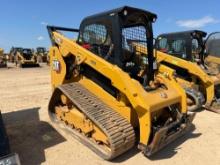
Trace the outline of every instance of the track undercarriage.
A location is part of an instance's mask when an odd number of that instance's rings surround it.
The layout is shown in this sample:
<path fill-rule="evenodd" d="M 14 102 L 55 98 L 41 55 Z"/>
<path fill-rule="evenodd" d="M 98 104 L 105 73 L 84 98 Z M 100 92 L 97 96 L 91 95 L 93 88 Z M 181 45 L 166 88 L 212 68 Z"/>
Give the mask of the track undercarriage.
<path fill-rule="evenodd" d="M 56 89 L 52 97 L 51 101 L 49 105 L 49 113 L 52 120 L 56 122 L 60 122 L 65 123 L 65 125 L 82 143 L 86 145 L 99 155 L 105 159 L 111 159 L 125 152 L 134 146 L 135 142 L 135 136 L 133 128 L 129 122 L 119 114 L 113 110 L 104 103 L 98 98 L 81 85 L 78 83 L 72 83 L 63 85 Z"/>

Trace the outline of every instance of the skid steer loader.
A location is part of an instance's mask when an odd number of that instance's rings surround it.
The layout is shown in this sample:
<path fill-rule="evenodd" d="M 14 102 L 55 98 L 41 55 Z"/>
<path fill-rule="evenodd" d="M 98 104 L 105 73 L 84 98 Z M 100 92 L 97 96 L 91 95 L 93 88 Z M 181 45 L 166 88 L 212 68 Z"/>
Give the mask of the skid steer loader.
<path fill-rule="evenodd" d="M 48 63 L 48 52 L 45 47 L 37 47 L 36 50 L 36 54 L 39 64 L 40 62 L 47 63 Z"/>
<path fill-rule="evenodd" d="M 5 54 L 4 56 L 4 51 L 1 47 L 0 50 L 0 68 L 4 68 L 7 67 L 7 60 Z"/>
<path fill-rule="evenodd" d="M 153 53 L 153 34 L 152 25 L 158 16 L 152 13 L 141 9 L 126 6 L 87 17 L 81 22 L 80 29 L 75 29 L 52 26 L 47 26 L 52 45 L 49 52 L 51 67 L 51 79 L 53 91 L 49 104 L 48 112 L 50 117 L 53 122 L 59 125 L 100 156 L 106 160 L 110 160 L 122 154 L 130 149 L 138 142 L 138 147 L 146 156 L 150 156 L 158 151 L 177 138 L 184 135 L 190 128 L 195 114 L 187 111 L 186 95 L 184 91 L 174 78 L 174 71 L 165 66 L 166 74 L 158 74 L 156 67 L 156 62 Z M 133 42 L 143 45 L 148 49 L 147 53 L 142 53 L 132 46 Z M 70 32 L 78 34 L 78 39 L 73 39 L 67 38 L 62 32 Z"/>
<path fill-rule="evenodd" d="M 192 30 L 190 31 L 162 34 L 158 36 L 156 43 L 156 49 L 159 50 L 157 54 L 157 59 L 163 64 L 167 66 L 176 70 L 177 81 L 181 84 L 186 91 L 190 103 L 193 102 L 193 105 L 198 104 L 202 105 L 206 109 L 214 112 L 219 113 L 220 105 L 219 101 L 220 95 L 220 80 L 218 76 L 218 72 L 212 68 L 205 62 L 206 58 L 204 37 L 207 36 L 205 32 L 197 30 Z M 196 110 L 192 105 L 191 110 Z"/>
<path fill-rule="evenodd" d="M 37 63 L 37 59 L 36 55 L 34 55 L 33 51 L 31 49 L 27 48 L 23 48 L 21 52 L 17 52 L 15 56 L 16 62 L 16 66 L 23 67 L 21 68 L 26 67 L 38 67 L 40 66 L 38 62 Z"/>

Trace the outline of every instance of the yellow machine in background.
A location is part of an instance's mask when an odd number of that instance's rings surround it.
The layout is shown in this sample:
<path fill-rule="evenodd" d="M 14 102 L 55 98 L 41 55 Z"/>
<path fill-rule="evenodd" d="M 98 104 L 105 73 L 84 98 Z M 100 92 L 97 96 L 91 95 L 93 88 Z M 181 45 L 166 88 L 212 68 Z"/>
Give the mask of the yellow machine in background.
<path fill-rule="evenodd" d="M 49 63 L 48 52 L 45 47 L 37 47 L 36 50 L 36 54 L 39 64 L 41 62 L 45 63 Z"/>
<path fill-rule="evenodd" d="M 156 19 L 156 15 L 147 11 L 135 8 L 125 6 L 117 9 L 87 17 L 82 22 L 79 30 L 67 28 L 51 26 L 47 27 L 51 39 L 52 45 L 49 52 L 50 56 L 51 70 L 51 78 L 53 93 L 49 103 L 49 116 L 54 123 L 63 125 L 66 130 L 104 159 L 110 160 L 122 154 L 131 148 L 138 142 L 138 147 L 146 156 L 150 156 L 177 138 L 185 134 L 190 128 L 194 117 L 194 113 L 187 113 L 186 93 L 175 80 L 174 70 L 164 66 L 165 74 L 158 74 L 156 63 L 153 53 L 153 39 L 152 24 Z M 137 50 L 132 45 L 133 42 L 144 45 L 148 49 L 147 54 Z M 77 40 L 69 39 L 61 33 L 63 31 L 77 33 L 78 37 Z"/>
<path fill-rule="evenodd" d="M 1 47 L 0 50 L 0 68 L 8 67 L 7 66 L 7 60 L 5 54 L 4 56 L 4 51 Z"/>
<path fill-rule="evenodd" d="M 209 66 L 205 63 L 206 56 L 205 51 L 205 47 L 203 38 L 207 35 L 204 31 L 192 30 L 193 31 L 188 31 L 172 33 L 163 34 L 159 35 L 157 40 L 156 47 L 159 51 L 157 51 L 156 55 L 161 64 L 165 65 L 176 70 L 176 79 L 181 85 L 185 89 L 188 96 L 189 104 L 195 105 L 198 104 L 203 105 L 207 109 L 215 112 L 220 113 L 220 105 L 219 101 L 220 95 L 220 80 L 217 75 L 215 71 Z"/>
<path fill-rule="evenodd" d="M 25 48 L 24 50 L 23 48 L 21 52 L 18 52 L 18 50 L 15 56 L 16 62 L 16 66 L 19 65 L 21 67 L 39 67 L 39 63 L 37 61 L 37 56 L 35 55 L 34 54 L 31 49 Z"/>
<path fill-rule="evenodd" d="M 17 53 L 21 53 L 23 48 L 19 47 L 12 47 L 10 50 L 9 55 L 8 53 L 9 62 L 13 63 L 16 61 L 15 57 L 16 59 L 16 55 Z"/>

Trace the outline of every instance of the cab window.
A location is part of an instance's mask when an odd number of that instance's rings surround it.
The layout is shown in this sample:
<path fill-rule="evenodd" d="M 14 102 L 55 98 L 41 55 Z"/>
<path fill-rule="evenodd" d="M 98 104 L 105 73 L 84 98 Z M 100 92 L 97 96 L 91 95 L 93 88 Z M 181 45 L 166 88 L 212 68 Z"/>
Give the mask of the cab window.
<path fill-rule="evenodd" d="M 112 40 L 112 33 L 110 29 L 113 29 L 107 25 L 101 24 L 88 24 L 90 25 L 86 25 L 81 33 L 80 39 L 81 45 L 95 54 L 109 61 L 112 61 L 113 59 L 113 54 L 114 46 Z"/>
<path fill-rule="evenodd" d="M 83 41 L 87 43 L 93 44 L 97 44 L 99 45 L 104 44 L 105 41 L 107 37 L 107 30 L 105 26 L 104 25 L 96 24 L 93 24 L 89 25 L 84 28 L 83 37 Z"/>
<path fill-rule="evenodd" d="M 179 39 L 175 40 L 172 40 L 171 45 L 171 49 L 167 52 L 172 55 L 176 55 L 177 57 L 185 59 L 187 58 L 186 53 L 186 44 L 185 40 Z"/>
<path fill-rule="evenodd" d="M 169 49 L 167 41 L 167 38 L 159 38 L 158 41 L 158 50 L 166 53 L 166 51 L 167 53 Z"/>

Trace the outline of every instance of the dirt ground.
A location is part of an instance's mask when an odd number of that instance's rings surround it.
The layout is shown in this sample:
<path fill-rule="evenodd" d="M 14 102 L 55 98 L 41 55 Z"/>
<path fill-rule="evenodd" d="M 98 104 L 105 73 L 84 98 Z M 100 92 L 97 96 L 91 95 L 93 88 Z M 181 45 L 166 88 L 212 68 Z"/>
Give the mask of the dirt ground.
<path fill-rule="evenodd" d="M 134 148 L 128 152 L 111 162 L 104 161 L 87 148 L 77 141 L 71 136 L 62 131 L 58 133 L 57 128 L 54 127 L 50 121 L 47 114 L 47 107 L 51 92 L 49 67 L 45 65 L 40 65 L 43 67 L 37 68 L 24 68 L 24 69 L 12 67 L 8 69 L 0 69 L 0 108 L 3 114 L 3 118 L 5 122 L 11 145 L 11 151 L 19 154 L 22 165 L 31 165 L 46 164 L 55 165 L 78 164 L 98 165 L 109 164 L 120 164 L 133 165 L 144 164 L 149 165 L 153 164 L 162 165 L 170 165 L 174 164 L 181 165 L 197 164 L 202 165 L 210 164 L 215 165 L 220 165 L 220 115 L 215 114 L 207 111 L 198 112 L 194 122 L 194 126 L 190 132 L 173 143 L 149 159 L 143 156 L 141 152 Z"/>

